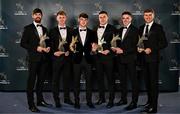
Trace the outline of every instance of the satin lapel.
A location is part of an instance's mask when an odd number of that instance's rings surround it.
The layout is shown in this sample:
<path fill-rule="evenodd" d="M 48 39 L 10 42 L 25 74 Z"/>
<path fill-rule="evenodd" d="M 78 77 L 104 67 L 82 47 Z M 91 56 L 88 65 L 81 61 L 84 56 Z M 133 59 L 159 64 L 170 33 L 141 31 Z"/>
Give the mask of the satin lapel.
<path fill-rule="evenodd" d="M 87 29 L 86 37 L 85 40 L 84 45 L 85 45 L 89 37 L 89 30 Z"/>
<path fill-rule="evenodd" d="M 66 40 L 68 43 L 69 39 L 70 35 L 69 37 L 70 33 L 69 35 L 70 30 L 67 26 L 66 29 L 67 27 L 67 33 Z"/>
<path fill-rule="evenodd" d="M 58 34 L 58 40 L 59 38 L 61 42 L 62 41 L 62 37 L 59 30 L 58 26 L 56 27 L 56 31 Z"/>
<path fill-rule="evenodd" d="M 103 34 L 101 40 L 103 37 L 105 41 L 105 36 L 106 34 L 109 30 L 109 26 L 108 23 Z"/>
<path fill-rule="evenodd" d="M 131 29 L 131 25 L 130 25 L 127 30 L 122 41 L 126 39 L 127 36 L 130 29 Z"/>
<path fill-rule="evenodd" d="M 82 45 L 81 36 L 80 38 L 79 28 L 75 31 L 77 31 L 78 42 L 79 40 Z"/>
<path fill-rule="evenodd" d="M 39 37 L 39 35 L 37 30 L 34 24 L 32 24 L 32 29 L 33 29 L 35 34 L 37 37 L 38 39 Z"/>

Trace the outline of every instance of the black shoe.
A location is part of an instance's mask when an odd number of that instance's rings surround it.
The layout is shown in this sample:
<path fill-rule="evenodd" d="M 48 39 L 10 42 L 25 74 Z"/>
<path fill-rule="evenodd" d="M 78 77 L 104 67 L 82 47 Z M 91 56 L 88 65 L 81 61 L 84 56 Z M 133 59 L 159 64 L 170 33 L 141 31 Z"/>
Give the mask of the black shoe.
<path fill-rule="evenodd" d="M 144 112 L 151 113 L 157 113 L 157 108 L 149 107 L 150 108 L 146 108 L 142 111 Z"/>
<path fill-rule="evenodd" d="M 126 107 L 124 108 L 127 110 L 132 110 L 136 108 L 137 108 L 137 103 L 132 102 Z"/>
<path fill-rule="evenodd" d="M 40 112 L 40 110 L 35 106 L 30 106 L 29 109 L 31 112 Z"/>
<path fill-rule="evenodd" d="M 74 108 L 79 109 L 80 109 L 80 105 L 78 101 L 78 103 L 76 102 L 75 101 Z"/>
<path fill-rule="evenodd" d="M 69 99 L 65 99 L 64 102 L 65 103 L 70 105 L 74 105 L 74 103 Z"/>
<path fill-rule="evenodd" d="M 105 99 L 99 99 L 96 103 L 96 105 L 100 105 L 104 103 L 105 103 Z"/>
<path fill-rule="evenodd" d="M 115 105 L 114 104 L 113 102 L 108 102 L 108 105 L 107 103 L 106 108 L 111 108 Z"/>
<path fill-rule="evenodd" d="M 55 104 L 56 108 L 60 108 L 62 106 L 60 102 L 55 102 Z"/>
<path fill-rule="evenodd" d="M 140 105 L 138 106 L 141 106 L 145 108 L 147 108 L 151 105 L 150 104 L 148 101 L 146 104 Z"/>
<path fill-rule="evenodd" d="M 117 106 L 126 105 L 127 104 L 127 100 L 121 100 L 118 102 L 114 104 Z"/>
<path fill-rule="evenodd" d="M 95 108 L 95 107 L 92 102 L 88 102 L 87 105 L 89 108 Z"/>
<path fill-rule="evenodd" d="M 144 106 L 144 108 L 149 108 L 150 106 L 149 102 L 148 104 L 147 102 Z"/>
<path fill-rule="evenodd" d="M 47 103 L 44 101 L 40 101 L 42 102 L 37 102 L 37 106 L 40 106 L 47 107 L 51 105 Z"/>

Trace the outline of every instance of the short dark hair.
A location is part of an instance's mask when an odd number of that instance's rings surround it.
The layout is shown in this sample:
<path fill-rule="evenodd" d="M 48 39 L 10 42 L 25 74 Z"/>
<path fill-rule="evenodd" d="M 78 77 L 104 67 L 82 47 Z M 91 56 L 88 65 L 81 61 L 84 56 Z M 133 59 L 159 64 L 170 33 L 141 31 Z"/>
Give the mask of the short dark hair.
<path fill-rule="evenodd" d="M 128 15 L 132 17 L 132 15 L 129 11 L 125 11 L 120 15 L 124 16 L 122 15 Z"/>
<path fill-rule="evenodd" d="M 56 16 L 61 15 L 65 15 L 66 17 L 66 15 L 65 11 L 60 10 L 62 11 L 57 12 Z"/>
<path fill-rule="evenodd" d="M 153 9 L 151 8 L 147 9 L 146 10 L 145 8 L 144 13 L 155 13 Z"/>
<path fill-rule="evenodd" d="M 41 13 L 42 16 L 42 10 L 38 8 L 35 8 L 32 13 L 34 14 L 37 13 Z"/>
<path fill-rule="evenodd" d="M 88 15 L 85 13 L 81 13 L 80 15 L 79 13 L 79 18 L 84 17 L 82 18 L 87 18 L 88 20 Z"/>
<path fill-rule="evenodd" d="M 99 15 L 101 14 L 105 14 L 107 15 L 109 14 L 105 11 L 101 11 L 100 10 Z"/>

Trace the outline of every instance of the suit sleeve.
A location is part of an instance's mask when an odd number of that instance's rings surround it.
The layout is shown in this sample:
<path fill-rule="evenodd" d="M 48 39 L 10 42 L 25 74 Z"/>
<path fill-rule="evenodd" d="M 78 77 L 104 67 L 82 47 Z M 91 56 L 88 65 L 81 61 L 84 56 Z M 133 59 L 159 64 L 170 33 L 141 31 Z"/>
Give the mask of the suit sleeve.
<path fill-rule="evenodd" d="M 159 26 L 157 30 L 158 33 L 157 34 L 158 41 L 157 46 L 152 46 L 151 50 L 152 48 L 152 52 L 161 50 L 162 49 L 163 49 L 168 46 L 168 43 L 166 39 L 165 33 L 162 26 Z M 152 45 L 153 45 L 153 44 L 152 43 Z"/>
<path fill-rule="evenodd" d="M 30 34 L 31 30 L 29 29 L 28 28 L 28 27 L 24 27 L 24 32 L 23 30 L 22 38 L 20 43 L 21 47 L 22 47 L 29 51 L 33 51 L 36 52 L 37 50 L 37 46 L 33 45 L 30 45 L 31 36 L 30 38 L 31 35 Z"/>
<path fill-rule="evenodd" d="M 51 46 L 51 51 L 53 54 L 56 50 L 55 49 L 55 39 L 53 35 L 53 30 L 50 30 L 49 35 L 49 36 L 51 40 L 49 41 L 51 41 L 50 46 L 51 44 L 50 48 Z"/>
<path fill-rule="evenodd" d="M 159 49 L 162 49 L 167 47 L 168 45 L 167 39 L 166 38 L 165 33 L 162 26 L 160 26 L 160 28 L 159 32 L 160 30 L 159 35 Z"/>

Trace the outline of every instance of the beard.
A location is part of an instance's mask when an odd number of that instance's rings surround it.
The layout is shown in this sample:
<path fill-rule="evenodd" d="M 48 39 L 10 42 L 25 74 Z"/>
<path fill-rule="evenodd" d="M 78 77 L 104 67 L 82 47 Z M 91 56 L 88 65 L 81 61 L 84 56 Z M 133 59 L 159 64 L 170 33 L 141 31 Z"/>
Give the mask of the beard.
<path fill-rule="evenodd" d="M 37 23 L 40 23 L 41 22 L 41 18 L 37 17 L 37 19 L 36 17 L 34 21 Z"/>

